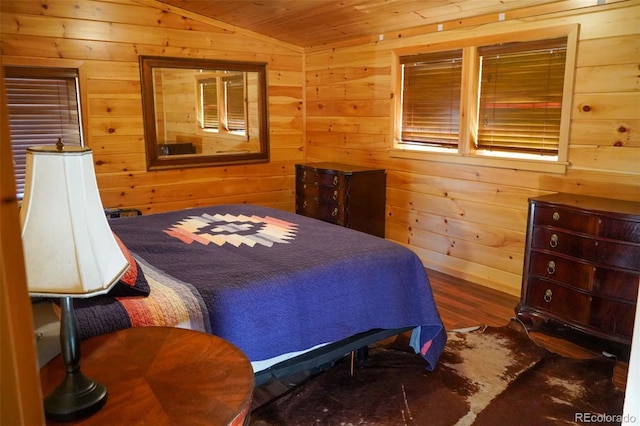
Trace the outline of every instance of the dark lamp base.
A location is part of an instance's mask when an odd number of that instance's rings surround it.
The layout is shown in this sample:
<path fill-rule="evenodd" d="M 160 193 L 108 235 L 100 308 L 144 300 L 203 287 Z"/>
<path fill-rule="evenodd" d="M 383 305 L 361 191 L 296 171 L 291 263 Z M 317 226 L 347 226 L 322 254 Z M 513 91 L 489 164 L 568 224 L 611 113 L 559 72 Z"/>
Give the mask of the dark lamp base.
<path fill-rule="evenodd" d="M 52 393 L 45 397 L 44 402 L 45 414 L 47 418 L 56 421 L 68 421 L 80 419 L 88 416 L 100 410 L 106 402 L 107 398 L 107 391 L 105 386 L 92 380 L 87 378 L 78 371 L 74 373 L 67 373 L 64 380 Z"/>

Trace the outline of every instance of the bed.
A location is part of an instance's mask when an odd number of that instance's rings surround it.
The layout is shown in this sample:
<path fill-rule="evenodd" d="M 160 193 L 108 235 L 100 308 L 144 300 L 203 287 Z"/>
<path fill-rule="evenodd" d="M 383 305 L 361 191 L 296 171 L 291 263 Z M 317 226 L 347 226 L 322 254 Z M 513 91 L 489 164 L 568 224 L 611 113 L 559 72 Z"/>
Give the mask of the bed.
<path fill-rule="evenodd" d="M 411 346 L 424 357 L 426 369 L 434 369 L 446 342 L 446 333 L 434 302 L 428 278 L 420 259 L 407 248 L 384 239 L 296 214 L 259 206 L 239 204 L 206 207 L 111 220 L 110 224 L 131 264 L 127 274 L 109 295 L 73 300 L 81 339 L 129 327 L 161 325 L 188 328 L 220 336 L 234 344 L 246 354 L 253 366 L 257 385 L 306 369 L 317 368 L 370 343 L 412 329 Z M 36 320 L 39 343 L 51 342 L 57 327 L 56 322 Z M 51 311 L 40 303 L 37 312 Z"/>

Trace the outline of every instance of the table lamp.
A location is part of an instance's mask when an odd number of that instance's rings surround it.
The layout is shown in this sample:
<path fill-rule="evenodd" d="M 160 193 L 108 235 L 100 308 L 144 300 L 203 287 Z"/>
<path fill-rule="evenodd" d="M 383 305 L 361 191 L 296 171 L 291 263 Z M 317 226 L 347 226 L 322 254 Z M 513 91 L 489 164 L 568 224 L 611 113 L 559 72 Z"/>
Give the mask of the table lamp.
<path fill-rule="evenodd" d="M 78 419 L 94 413 L 106 403 L 107 393 L 105 386 L 86 377 L 80 372 L 80 346 L 72 300 L 76 297 L 84 298 L 106 293 L 119 279 L 128 267 L 127 261 L 115 240 L 104 213 L 97 186 L 91 149 L 82 147 L 65 147 L 59 139 L 57 146 L 42 146 L 28 148 L 26 154 L 26 176 L 25 193 L 20 212 L 24 255 L 28 289 L 31 296 L 60 297 L 61 307 L 61 325 L 60 336 L 62 356 L 67 369 L 63 382 L 49 395 L 44 398 L 45 415 L 52 420 L 62 421 Z"/>

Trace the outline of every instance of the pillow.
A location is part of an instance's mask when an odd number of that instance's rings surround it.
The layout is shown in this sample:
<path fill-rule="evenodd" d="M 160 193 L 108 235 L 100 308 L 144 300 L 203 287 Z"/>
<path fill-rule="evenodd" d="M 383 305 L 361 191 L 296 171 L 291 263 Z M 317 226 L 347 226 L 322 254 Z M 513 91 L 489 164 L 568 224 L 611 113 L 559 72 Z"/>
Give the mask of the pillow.
<path fill-rule="evenodd" d="M 140 296 L 145 297 L 149 295 L 150 291 L 150 287 L 138 263 L 124 244 L 114 232 L 113 235 L 129 264 L 129 268 L 115 285 L 111 288 L 107 294 L 111 296 L 117 297 Z"/>

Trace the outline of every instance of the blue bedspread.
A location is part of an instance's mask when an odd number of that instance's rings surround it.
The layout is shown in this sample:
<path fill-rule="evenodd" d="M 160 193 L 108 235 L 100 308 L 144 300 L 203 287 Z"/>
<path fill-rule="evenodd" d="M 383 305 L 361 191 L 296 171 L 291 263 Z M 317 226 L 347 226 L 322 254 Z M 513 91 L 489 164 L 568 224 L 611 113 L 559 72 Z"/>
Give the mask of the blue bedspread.
<path fill-rule="evenodd" d="M 204 330 L 227 340 L 239 347 L 251 361 L 264 360 L 284 353 L 301 350 L 320 344 L 339 340 L 358 333 L 378 328 L 420 327 L 418 345 L 430 368 L 434 367 L 446 343 L 446 334 L 434 302 L 427 275 L 419 258 L 409 249 L 384 239 L 291 213 L 251 205 L 222 205 L 143 216 L 122 218 L 110 222 L 113 230 L 147 270 L 188 288 L 204 316 Z M 78 322 L 89 322 L 97 313 L 92 309 L 77 309 Z"/>

